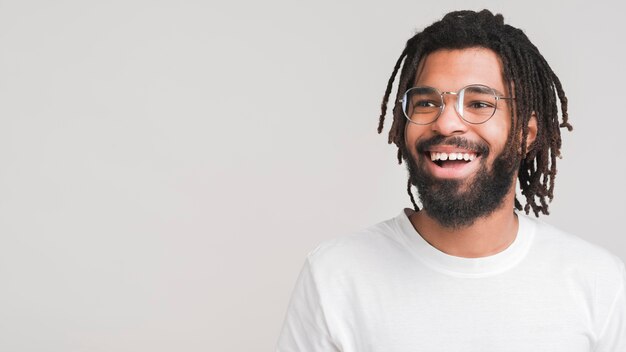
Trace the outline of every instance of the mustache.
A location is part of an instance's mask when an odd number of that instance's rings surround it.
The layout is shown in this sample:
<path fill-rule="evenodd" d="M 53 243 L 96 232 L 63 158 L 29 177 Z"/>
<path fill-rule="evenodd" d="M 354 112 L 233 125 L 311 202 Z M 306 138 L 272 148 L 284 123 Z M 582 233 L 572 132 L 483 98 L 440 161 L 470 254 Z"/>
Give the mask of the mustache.
<path fill-rule="evenodd" d="M 430 148 L 434 146 L 441 146 L 443 145 L 456 147 L 464 149 L 472 150 L 480 154 L 488 155 L 489 149 L 485 143 L 477 142 L 473 142 L 459 136 L 447 137 L 441 135 L 437 135 L 428 139 L 422 140 L 418 142 L 416 146 L 416 150 L 421 153 L 426 152 Z"/>

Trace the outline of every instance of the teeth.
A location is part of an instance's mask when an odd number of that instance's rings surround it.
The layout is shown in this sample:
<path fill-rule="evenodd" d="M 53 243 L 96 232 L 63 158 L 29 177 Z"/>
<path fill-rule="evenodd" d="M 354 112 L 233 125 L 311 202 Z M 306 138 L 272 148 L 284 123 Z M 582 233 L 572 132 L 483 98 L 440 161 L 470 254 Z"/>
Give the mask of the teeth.
<path fill-rule="evenodd" d="M 448 160 L 460 160 L 471 161 L 475 159 L 476 158 L 476 154 L 472 153 L 448 153 L 436 152 L 432 152 L 430 153 L 431 161 L 435 161 L 439 160 L 443 161 Z"/>

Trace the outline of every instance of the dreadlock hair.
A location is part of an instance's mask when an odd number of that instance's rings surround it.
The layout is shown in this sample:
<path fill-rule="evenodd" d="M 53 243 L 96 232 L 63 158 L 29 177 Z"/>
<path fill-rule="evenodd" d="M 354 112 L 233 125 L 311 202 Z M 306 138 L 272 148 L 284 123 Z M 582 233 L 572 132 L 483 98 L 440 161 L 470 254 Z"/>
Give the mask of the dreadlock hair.
<path fill-rule="evenodd" d="M 393 121 L 388 137 L 388 144 L 394 143 L 398 147 L 397 162 L 402 163 L 402 151 L 405 147 L 404 132 L 407 121 L 403 113 L 399 101 L 406 90 L 414 84 L 418 64 L 429 54 L 440 49 L 462 49 L 474 47 L 481 47 L 493 50 L 501 59 L 503 66 L 503 77 L 511 95 L 516 97 L 513 104 L 509 104 L 511 116 L 517 116 L 517 121 L 512 124 L 511 130 L 512 136 L 522 135 L 521 141 L 513 143 L 512 148 L 520 149 L 523 157 L 519 166 L 518 177 L 522 194 L 527 202 L 523 208 L 527 215 L 531 209 L 538 218 L 540 212 L 548 216 L 548 202 L 553 199 L 554 181 L 557 172 L 556 165 L 556 158 L 561 156 L 561 139 L 560 128 L 573 129 L 568 120 L 567 99 L 558 78 L 536 47 L 521 30 L 505 24 L 502 14 L 493 14 L 486 9 L 479 12 L 469 11 L 458 11 L 449 13 L 445 16 L 408 40 L 406 46 L 395 64 L 392 74 L 388 81 L 382 104 L 377 133 L 382 133 L 389 98 L 396 75 L 402 66 L 393 113 Z M 537 133 L 535 141 L 527 149 L 528 123 L 533 112 L 537 120 Z M 409 179 L 407 190 L 415 210 L 419 210 L 411 191 L 411 184 Z M 558 95 L 563 122 L 559 122 L 557 102 Z M 515 208 L 521 211 L 523 206 L 515 196 Z"/>

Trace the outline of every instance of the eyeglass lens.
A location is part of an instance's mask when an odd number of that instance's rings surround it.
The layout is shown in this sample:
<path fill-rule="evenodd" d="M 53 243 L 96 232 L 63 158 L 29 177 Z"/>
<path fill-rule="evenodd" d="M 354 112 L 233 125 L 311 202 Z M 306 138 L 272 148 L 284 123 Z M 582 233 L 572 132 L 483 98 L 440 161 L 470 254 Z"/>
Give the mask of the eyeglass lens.
<path fill-rule="evenodd" d="M 455 105 L 456 112 L 465 120 L 470 123 L 482 123 L 486 121 L 495 113 L 497 97 L 492 89 L 486 86 L 477 85 L 473 85 L 464 88 L 458 92 Z M 435 121 L 441 113 L 443 105 L 443 95 L 451 93 L 439 93 L 435 88 L 429 87 L 414 87 L 407 91 L 403 100 L 403 109 L 406 116 L 413 122 L 420 124 L 428 124 Z"/>

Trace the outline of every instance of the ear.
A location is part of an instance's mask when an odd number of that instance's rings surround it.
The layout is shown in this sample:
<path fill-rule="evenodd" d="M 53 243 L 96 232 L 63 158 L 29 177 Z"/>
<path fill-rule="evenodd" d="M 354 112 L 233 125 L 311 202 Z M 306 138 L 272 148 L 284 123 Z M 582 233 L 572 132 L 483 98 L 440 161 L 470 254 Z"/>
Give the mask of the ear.
<path fill-rule="evenodd" d="M 532 111 L 531 117 L 528 123 L 528 133 L 526 141 L 526 151 L 530 150 L 530 147 L 534 142 L 536 138 L 537 134 L 537 122 L 536 113 Z"/>

